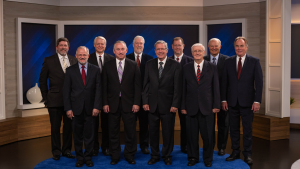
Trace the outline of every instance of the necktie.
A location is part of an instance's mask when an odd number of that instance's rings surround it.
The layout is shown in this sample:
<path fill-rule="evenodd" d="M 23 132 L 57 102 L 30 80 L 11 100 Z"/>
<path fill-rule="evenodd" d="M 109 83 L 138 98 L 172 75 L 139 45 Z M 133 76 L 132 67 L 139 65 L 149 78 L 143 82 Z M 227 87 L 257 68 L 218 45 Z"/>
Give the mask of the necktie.
<path fill-rule="evenodd" d="M 163 62 L 159 62 L 160 65 L 159 70 L 159 78 L 161 78 L 161 75 L 163 71 L 163 66 L 162 68 Z"/>
<path fill-rule="evenodd" d="M 240 78 L 241 70 L 242 70 L 242 66 L 241 57 L 239 57 L 238 67 L 237 72 L 238 80 Z"/>
<path fill-rule="evenodd" d="M 67 66 L 68 68 L 66 61 L 65 60 L 65 56 L 62 57 L 63 61 L 63 68 L 64 74 L 66 71 Z"/>
<path fill-rule="evenodd" d="M 216 65 L 216 59 L 217 58 L 213 57 L 213 62 L 212 63 Z"/>
<path fill-rule="evenodd" d="M 122 63 L 120 60 L 118 70 L 119 81 L 121 84 L 123 72 L 122 67 Z"/>
<path fill-rule="evenodd" d="M 177 62 L 179 62 L 179 57 L 176 57 Z"/>
<path fill-rule="evenodd" d="M 102 73 L 102 63 L 101 54 L 99 57 L 99 61 L 100 73 Z"/>
<path fill-rule="evenodd" d="M 136 60 L 138 64 L 139 69 L 140 67 L 141 62 L 140 64 L 140 62 L 139 55 L 137 55 L 137 59 Z"/>
<path fill-rule="evenodd" d="M 86 73 L 84 68 L 86 67 L 82 65 L 82 72 L 81 76 L 82 74 L 82 79 L 85 86 L 86 78 Z"/>
<path fill-rule="evenodd" d="M 196 66 L 198 67 L 197 72 L 197 80 L 198 84 L 199 84 L 201 73 L 200 69 L 200 65 Z"/>

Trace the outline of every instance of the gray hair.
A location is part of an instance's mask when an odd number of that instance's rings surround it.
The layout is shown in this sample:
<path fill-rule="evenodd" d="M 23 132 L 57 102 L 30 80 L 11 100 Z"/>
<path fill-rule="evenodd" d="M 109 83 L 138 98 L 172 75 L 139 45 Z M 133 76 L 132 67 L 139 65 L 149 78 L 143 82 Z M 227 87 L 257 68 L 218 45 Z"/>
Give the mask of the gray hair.
<path fill-rule="evenodd" d="M 217 38 L 213 38 L 209 40 L 208 45 L 209 47 L 210 42 L 212 41 L 216 41 L 220 44 L 218 45 L 221 45 L 221 41 Z"/>
<path fill-rule="evenodd" d="M 83 46 L 79 46 L 76 51 L 76 53 L 77 55 L 77 51 L 80 49 L 85 49 L 85 50 L 89 55 L 89 49 L 87 47 Z"/>
<path fill-rule="evenodd" d="M 162 40 L 158 40 L 154 45 L 155 49 L 156 47 L 156 45 L 159 44 L 164 44 L 166 49 L 168 49 L 168 46 L 166 42 Z"/>
<path fill-rule="evenodd" d="M 136 39 L 140 38 L 144 41 L 142 42 L 145 43 L 145 40 L 142 36 L 138 35 L 134 38 L 133 43 L 134 43 Z"/>
<path fill-rule="evenodd" d="M 97 36 L 96 38 L 95 36 L 94 43 L 95 44 L 97 39 L 101 39 L 105 41 L 105 44 L 107 44 L 107 43 L 106 39 L 102 36 Z"/>
<path fill-rule="evenodd" d="M 204 45 L 203 45 L 200 43 L 195 43 L 193 46 L 192 44 L 191 51 L 193 54 L 193 47 L 198 46 L 202 46 L 204 51 L 205 51 L 205 49 Z"/>
<path fill-rule="evenodd" d="M 125 42 L 123 41 L 119 40 L 115 42 L 114 45 L 114 50 L 116 45 L 116 44 L 120 43 L 124 44 L 127 49 L 127 46 Z"/>

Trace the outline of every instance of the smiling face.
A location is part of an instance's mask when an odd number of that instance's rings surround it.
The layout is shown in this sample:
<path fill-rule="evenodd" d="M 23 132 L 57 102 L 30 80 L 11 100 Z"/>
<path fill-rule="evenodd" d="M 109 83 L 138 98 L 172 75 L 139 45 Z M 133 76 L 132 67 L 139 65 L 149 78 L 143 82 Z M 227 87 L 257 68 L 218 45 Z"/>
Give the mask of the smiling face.
<path fill-rule="evenodd" d="M 136 38 L 133 43 L 134 52 L 137 54 L 141 54 L 143 52 L 144 46 L 144 42 L 142 38 Z"/>
<path fill-rule="evenodd" d="M 174 53 L 177 57 L 181 56 L 183 54 L 184 46 L 185 46 L 182 42 L 181 40 L 175 40 L 172 45 L 172 50 L 173 48 Z"/>
<path fill-rule="evenodd" d="M 155 48 L 155 52 L 157 56 L 158 59 L 162 61 L 163 60 L 166 58 L 168 51 L 168 50 L 163 43 L 160 43 L 156 44 Z"/>
<path fill-rule="evenodd" d="M 192 53 L 193 56 L 196 63 L 201 63 L 203 59 L 203 57 L 205 53 L 205 51 L 203 47 L 201 46 L 193 46 Z"/>
<path fill-rule="evenodd" d="M 211 42 L 210 40 L 208 47 L 211 55 L 215 57 L 216 56 L 220 53 L 221 45 L 218 41 L 214 40 L 212 40 Z"/>
<path fill-rule="evenodd" d="M 81 65 L 85 65 L 86 64 L 89 57 L 89 55 L 87 51 L 85 50 L 87 49 L 82 48 L 78 48 L 76 52 L 76 55 L 75 55 L 78 61 Z"/>
<path fill-rule="evenodd" d="M 58 53 L 63 56 L 66 56 L 69 49 L 69 47 L 68 42 L 64 41 L 60 41 L 56 48 L 57 53 Z"/>
<path fill-rule="evenodd" d="M 106 48 L 106 44 L 105 40 L 101 39 L 102 38 L 97 38 L 94 44 L 94 46 L 96 51 L 99 55 L 103 54 Z"/>
<path fill-rule="evenodd" d="M 248 46 L 243 39 L 240 39 L 236 41 L 234 45 L 236 54 L 237 56 L 242 57 L 247 53 L 248 47 Z"/>
<path fill-rule="evenodd" d="M 114 46 L 114 47 L 113 51 L 115 55 L 118 60 L 123 60 L 126 56 L 126 54 L 128 50 L 126 46 L 124 45 L 126 44 L 124 44 L 120 42 L 121 43 L 116 43 Z"/>

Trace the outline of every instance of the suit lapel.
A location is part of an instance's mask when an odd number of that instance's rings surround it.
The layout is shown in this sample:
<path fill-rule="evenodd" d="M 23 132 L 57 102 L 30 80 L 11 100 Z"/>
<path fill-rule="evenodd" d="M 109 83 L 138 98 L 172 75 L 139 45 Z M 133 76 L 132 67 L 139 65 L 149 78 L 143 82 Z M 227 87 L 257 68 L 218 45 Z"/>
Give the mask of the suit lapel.
<path fill-rule="evenodd" d="M 237 64 L 236 63 L 237 55 L 231 57 L 234 59 L 232 59 L 231 66 L 234 71 L 234 72 L 236 79 L 238 79 L 237 74 Z"/>
<path fill-rule="evenodd" d="M 124 78 L 126 77 L 129 67 L 130 66 L 128 60 L 127 61 L 125 57 L 124 61 L 125 65 L 124 63 L 124 68 L 121 82 L 122 83 Z"/>
<path fill-rule="evenodd" d="M 249 57 L 247 54 L 243 65 L 242 68 L 240 76 L 240 79 L 245 73 L 244 72 L 246 71 L 248 66 L 249 66 L 250 62 L 249 64 Z"/>
<path fill-rule="evenodd" d="M 146 57 L 143 53 L 142 56 L 141 65 L 145 65 L 146 63 L 146 58 L 144 57 Z"/>
<path fill-rule="evenodd" d="M 201 73 L 199 86 L 200 85 L 206 80 L 203 80 L 204 75 L 207 74 L 208 70 L 209 72 L 208 65 L 207 61 L 203 60 L 204 64 L 203 62 L 203 67 Z"/>
<path fill-rule="evenodd" d="M 61 76 L 62 74 L 64 77 L 64 72 L 61 65 L 58 54 L 57 53 L 55 58 L 54 56 L 55 63 L 57 67 L 57 71 L 58 69 Z"/>
<path fill-rule="evenodd" d="M 75 58 L 72 56 L 68 55 L 69 63 L 70 61 L 70 66 L 75 64 L 76 62 L 76 58 Z"/>
<path fill-rule="evenodd" d="M 191 63 L 190 69 L 189 67 L 190 73 L 193 77 L 196 83 L 198 84 L 197 79 L 195 72 L 196 72 L 194 65 L 194 61 L 192 65 Z"/>
<path fill-rule="evenodd" d="M 86 86 L 90 78 L 92 71 L 93 73 L 93 68 L 89 62 L 88 64 L 88 68 L 87 69 L 88 73 L 86 77 L 86 81 L 85 84 Z"/>
<path fill-rule="evenodd" d="M 186 62 L 186 58 L 183 54 L 180 64 L 182 65 L 180 66 L 184 66 L 185 65 L 187 61 Z"/>
<path fill-rule="evenodd" d="M 80 82 L 81 85 L 84 86 L 83 79 L 82 81 L 82 77 L 79 66 L 77 63 L 75 70 L 75 73 Z"/>
<path fill-rule="evenodd" d="M 162 72 L 160 80 L 163 78 L 166 73 L 170 70 L 171 66 L 171 61 L 170 63 L 169 58 L 167 58 L 165 65 Z"/>
<path fill-rule="evenodd" d="M 153 69 L 154 71 L 153 72 L 157 78 L 158 79 L 159 79 L 159 75 L 158 66 L 158 59 L 157 57 L 153 63 Z"/>
<path fill-rule="evenodd" d="M 221 68 L 222 62 L 223 64 L 223 58 L 221 54 L 219 52 L 219 57 L 217 63 L 217 69 L 220 70 Z"/>

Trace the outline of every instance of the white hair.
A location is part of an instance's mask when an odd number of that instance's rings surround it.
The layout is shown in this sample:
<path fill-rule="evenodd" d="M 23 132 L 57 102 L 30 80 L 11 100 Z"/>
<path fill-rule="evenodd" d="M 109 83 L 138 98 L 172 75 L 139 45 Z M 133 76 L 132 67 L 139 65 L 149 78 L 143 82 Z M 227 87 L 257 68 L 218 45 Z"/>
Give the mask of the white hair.
<path fill-rule="evenodd" d="M 191 50 L 193 54 L 193 47 L 196 46 L 202 46 L 202 47 L 205 52 L 205 48 L 204 45 L 203 45 L 200 43 L 194 43 L 196 44 L 192 45 Z"/>
<path fill-rule="evenodd" d="M 77 51 L 80 49 L 86 49 L 84 50 L 88 53 L 86 54 L 89 54 L 89 49 L 87 47 L 83 46 L 79 46 L 76 51 L 76 53 L 77 55 Z"/>
<path fill-rule="evenodd" d="M 162 40 L 158 40 L 154 45 L 155 49 L 156 47 L 156 45 L 159 44 L 164 44 L 166 49 L 168 49 L 168 46 L 166 42 Z"/>
<path fill-rule="evenodd" d="M 139 35 L 135 37 L 133 41 L 133 43 L 134 43 L 136 39 L 141 38 L 143 42 L 144 43 L 145 43 L 145 39 L 141 36 L 139 36 Z"/>
<path fill-rule="evenodd" d="M 217 41 L 219 45 L 221 45 L 221 41 L 217 38 L 213 38 L 209 40 L 208 45 L 209 47 L 210 42 L 213 41 Z"/>
<path fill-rule="evenodd" d="M 125 42 L 123 41 L 119 40 L 115 42 L 114 45 L 114 50 L 116 45 L 116 44 L 120 43 L 124 44 L 127 49 L 127 46 Z"/>
<path fill-rule="evenodd" d="M 97 36 L 96 38 L 95 36 L 94 43 L 95 44 L 97 39 L 101 39 L 105 41 L 105 44 L 107 44 L 107 43 L 106 39 L 102 36 Z"/>

